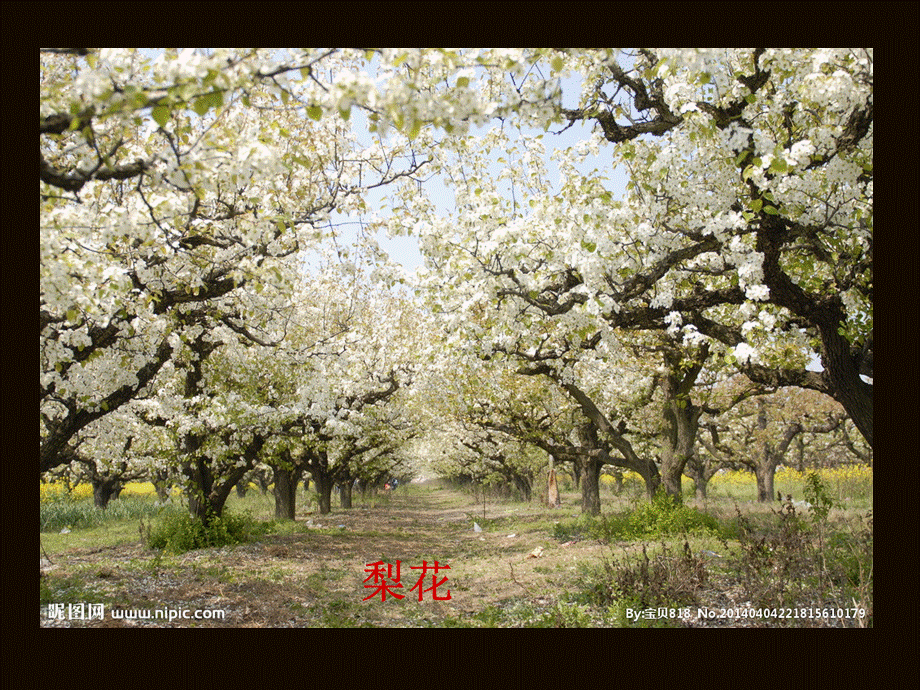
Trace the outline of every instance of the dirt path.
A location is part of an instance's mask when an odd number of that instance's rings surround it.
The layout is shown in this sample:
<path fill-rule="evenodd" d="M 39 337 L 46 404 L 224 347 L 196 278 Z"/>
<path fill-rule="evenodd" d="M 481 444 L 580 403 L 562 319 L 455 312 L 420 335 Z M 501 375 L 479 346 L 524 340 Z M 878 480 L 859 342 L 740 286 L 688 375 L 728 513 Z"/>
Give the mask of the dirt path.
<path fill-rule="evenodd" d="M 43 611 L 41 626 L 263 627 L 420 626 L 463 625 L 504 607 L 523 603 L 538 611 L 553 605 L 560 592 L 573 587 L 578 565 L 600 561 L 611 549 L 589 540 L 562 545 L 550 536 L 553 519 L 565 517 L 531 503 L 488 503 L 484 520 L 472 497 L 435 484 L 395 491 L 385 506 L 334 511 L 329 515 L 301 514 L 289 534 L 273 534 L 258 542 L 235 547 L 199 550 L 176 557 L 159 557 L 137 544 L 69 552 L 56 556 L 51 578 L 75 584 L 67 603 L 95 602 L 105 603 L 103 620 L 50 620 Z M 369 565 L 380 560 L 395 567 L 399 560 L 403 599 L 375 597 L 365 601 L 375 590 L 365 588 Z M 112 609 L 182 610 L 222 610 L 224 620 L 129 620 L 113 617 Z M 451 597 L 437 602 L 429 591 L 420 603 L 417 591 L 409 591 L 419 578 L 423 561 L 451 566 L 437 575 L 449 579 L 435 590 L 439 597 Z M 425 578 L 425 588 L 432 585 L 431 573 Z M 483 530 L 474 532 L 474 520 Z"/>

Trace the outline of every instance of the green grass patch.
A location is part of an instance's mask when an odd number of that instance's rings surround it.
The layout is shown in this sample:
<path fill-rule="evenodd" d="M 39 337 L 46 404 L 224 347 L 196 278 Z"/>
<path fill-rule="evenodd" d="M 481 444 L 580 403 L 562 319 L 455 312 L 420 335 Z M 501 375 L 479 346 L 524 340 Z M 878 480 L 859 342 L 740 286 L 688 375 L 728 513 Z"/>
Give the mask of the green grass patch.
<path fill-rule="evenodd" d="M 150 548 L 176 554 L 203 548 L 219 547 L 244 543 L 271 532 L 274 527 L 274 521 L 258 521 L 249 514 L 236 515 L 225 512 L 222 516 L 211 518 L 207 524 L 187 513 L 174 513 L 167 515 L 157 524 L 142 528 L 145 544 Z"/>
<path fill-rule="evenodd" d="M 63 575 L 52 572 L 40 578 L 40 605 L 44 606 L 49 604 L 112 603 L 99 592 L 96 587 L 88 583 L 81 573 L 75 573 Z"/>
<path fill-rule="evenodd" d="M 561 521 L 553 526 L 553 537 L 560 541 L 568 541 L 580 538 L 592 538 L 607 542 L 652 539 L 674 535 L 684 535 L 692 533 L 706 533 L 717 535 L 725 534 L 725 528 L 714 516 L 678 502 L 661 491 L 652 502 L 641 504 L 630 510 L 603 516 L 582 515 L 568 521 Z"/>
<path fill-rule="evenodd" d="M 59 532 L 65 528 L 70 530 L 94 528 L 118 521 L 129 520 L 149 519 L 171 509 L 171 506 L 163 506 L 151 497 L 125 497 L 110 501 L 106 509 L 97 508 L 92 500 L 71 498 L 64 494 L 60 499 L 40 504 L 40 532 Z"/>

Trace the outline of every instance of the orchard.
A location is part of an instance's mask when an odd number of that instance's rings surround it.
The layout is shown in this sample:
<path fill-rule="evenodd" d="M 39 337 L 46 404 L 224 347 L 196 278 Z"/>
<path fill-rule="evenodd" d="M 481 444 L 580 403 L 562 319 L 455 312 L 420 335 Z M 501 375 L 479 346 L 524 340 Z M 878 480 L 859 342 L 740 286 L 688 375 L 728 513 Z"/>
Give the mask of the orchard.
<path fill-rule="evenodd" d="M 273 492 L 275 519 L 295 520 L 299 483 L 313 482 L 318 516 L 351 506 L 353 490 L 380 492 L 396 478 L 436 476 L 546 505 L 547 477 L 570 476 L 582 514 L 601 516 L 604 477 L 635 477 L 643 500 L 684 502 L 683 477 L 701 502 L 719 472 L 744 470 L 756 478 L 756 502 L 777 503 L 776 470 L 872 465 L 873 432 L 873 52 L 865 49 L 592 50 L 582 49 L 290 49 L 42 49 L 40 87 L 40 472 L 42 480 L 92 483 L 96 507 L 103 510 L 128 482 L 152 481 L 162 499 L 174 492 L 203 527 L 221 519 L 230 496 L 260 478 Z M 404 265 L 386 251 L 395 241 L 417 246 L 417 265 Z"/>

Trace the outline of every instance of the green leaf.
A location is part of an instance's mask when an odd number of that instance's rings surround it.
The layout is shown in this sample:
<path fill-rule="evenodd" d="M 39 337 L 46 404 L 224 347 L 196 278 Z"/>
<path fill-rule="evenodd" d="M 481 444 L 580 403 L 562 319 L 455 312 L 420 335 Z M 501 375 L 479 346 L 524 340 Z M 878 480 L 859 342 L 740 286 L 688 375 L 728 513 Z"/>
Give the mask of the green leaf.
<path fill-rule="evenodd" d="M 347 109 L 339 108 L 339 115 L 344 121 L 348 121 L 350 118 L 351 109 L 350 107 Z"/>
<path fill-rule="evenodd" d="M 322 117 L 323 113 L 322 107 L 315 105 L 311 106 L 307 109 L 307 113 L 310 118 L 318 122 Z"/>
<path fill-rule="evenodd" d="M 157 105 L 152 110 L 152 116 L 155 122 L 161 127 L 165 127 L 170 115 L 171 110 L 169 106 L 165 105 Z"/>
<path fill-rule="evenodd" d="M 421 120 L 415 120 L 410 130 L 407 135 L 410 140 L 413 140 L 419 133 L 422 127 L 423 123 Z"/>
<path fill-rule="evenodd" d="M 563 57 L 557 55 L 552 59 L 551 64 L 554 71 L 559 72 L 562 70 L 564 63 Z"/>
<path fill-rule="evenodd" d="M 778 212 L 776 208 L 772 206 L 768 205 L 763 208 L 764 212 L 770 215 L 778 215 Z"/>
<path fill-rule="evenodd" d="M 756 199 L 751 202 L 750 206 L 751 210 L 755 213 L 759 212 L 763 205 L 763 199 Z"/>
<path fill-rule="evenodd" d="M 192 107 L 195 113 L 201 116 L 205 115 L 211 106 L 210 101 L 206 96 L 202 96 L 195 101 Z"/>
<path fill-rule="evenodd" d="M 781 158 L 775 158 L 771 163 L 769 170 L 773 173 L 777 173 L 782 174 L 788 172 L 789 168 L 785 160 Z"/>
<path fill-rule="evenodd" d="M 747 166 L 742 173 L 742 181 L 747 182 L 750 177 L 754 174 L 754 166 Z"/>
<path fill-rule="evenodd" d="M 470 81 L 468 77 L 459 77 L 456 84 L 457 88 L 463 88 L 469 85 Z"/>

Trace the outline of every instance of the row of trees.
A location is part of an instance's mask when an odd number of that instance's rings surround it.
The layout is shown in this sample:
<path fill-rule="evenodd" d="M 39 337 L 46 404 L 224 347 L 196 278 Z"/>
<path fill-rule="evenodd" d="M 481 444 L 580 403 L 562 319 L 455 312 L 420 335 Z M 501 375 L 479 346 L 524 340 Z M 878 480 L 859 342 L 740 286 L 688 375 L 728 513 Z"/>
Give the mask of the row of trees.
<path fill-rule="evenodd" d="M 327 511 L 331 488 L 388 468 L 411 438 L 445 436 L 498 468 L 531 447 L 579 467 L 586 511 L 599 511 L 598 475 L 604 463 L 640 472 L 651 495 L 660 486 L 676 496 L 688 464 L 700 476 L 701 419 L 711 436 L 711 457 L 730 456 L 719 418 L 754 394 L 794 385 L 835 398 L 871 449 L 872 435 L 872 340 L 872 53 L 860 50 L 600 51 L 587 50 L 163 51 L 64 49 L 41 52 L 41 472 L 86 462 L 127 470 L 126 458 L 173 465 L 184 477 L 193 513 L 204 519 L 219 513 L 234 484 L 259 462 L 274 467 L 279 514 L 293 516 L 296 481 L 310 471 Z M 337 220 L 367 212 L 369 189 L 389 190 L 389 209 L 366 227 L 417 235 L 426 261 L 415 283 L 425 304 L 415 305 L 371 240 L 358 253 L 346 243 Z M 558 183 L 547 169 L 544 139 L 566 128 L 582 128 L 584 141 L 553 153 Z M 422 175 L 440 176 L 453 191 L 456 207 L 445 215 L 427 195 Z M 625 197 L 608 188 L 609 166 L 586 170 L 591 154 L 629 171 Z M 740 372 L 756 384 L 718 401 L 707 392 Z M 364 111 L 372 143 L 363 143 L 350 118 L 353 109 Z M 812 351 L 820 356 L 824 372 L 806 370 Z M 454 392 L 459 371 L 469 385 Z"/>
<path fill-rule="evenodd" d="M 715 419 L 756 392 L 749 389 L 717 405 L 702 397 L 700 384 L 742 373 L 764 393 L 795 385 L 835 398 L 871 448 L 872 437 L 872 368 L 872 60 L 871 51 L 755 51 L 560 51 L 534 58 L 549 76 L 576 74 L 582 78 L 577 107 L 556 109 L 560 130 L 586 122 L 593 125 L 583 142 L 555 155 L 560 181 L 554 185 L 545 167 L 542 138 L 522 128 L 534 122 L 521 118 L 478 137 L 443 139 L 433 151 L 431 167 L 440 169 L 453 187 L 458 209 L 445 217 L 425 199 L 406 198 L 403 214 L 390 218 L 391 227 L 412 218 L 425 251 L 431 303 L 453 330 L 452 344 L 474 359 L 505 364 L 562 392 L 581 415 L 567 440 L 581 461 L 585 511 L 598 511 L 597 476 L 604 463 L 630 468 L 644 477 L 650 495 L 659 487 L 679 498 L 681 475 L 694 460 L 703 414 Z M 606 184 L 610 168 L 584 170 L 591 155 L 608 156 L 630 174 L 626 196 L 618 200 Z M 659 419 L 656 425 L 643 424 L 637 407 L 654 399 Z M 651 428 L 657 428 L 658 449 L 641 448 Z M 763 496 L 772 494 L 766 470 L 758 472 Z M 821 358 L 822 372 L 807 369 L 813 351 Z M 499 175 L 491 174 L 496 159 L 506 164 Z M 544 429 L 538 433 L 546 445 L 552 436 Z"/>

